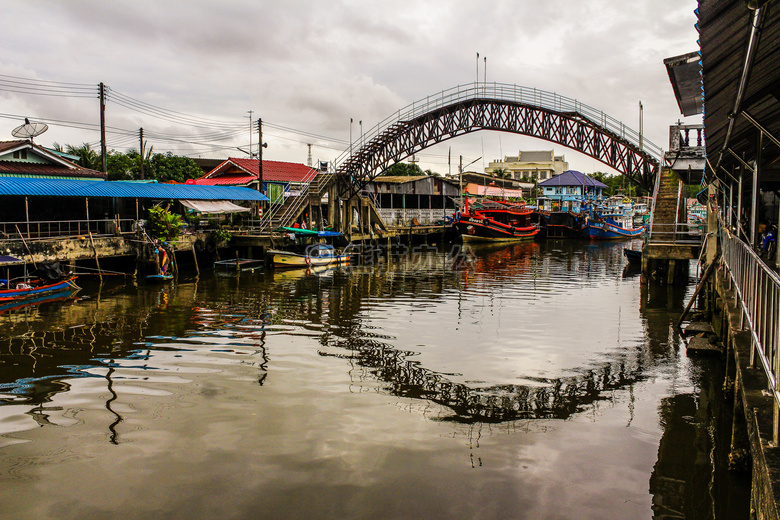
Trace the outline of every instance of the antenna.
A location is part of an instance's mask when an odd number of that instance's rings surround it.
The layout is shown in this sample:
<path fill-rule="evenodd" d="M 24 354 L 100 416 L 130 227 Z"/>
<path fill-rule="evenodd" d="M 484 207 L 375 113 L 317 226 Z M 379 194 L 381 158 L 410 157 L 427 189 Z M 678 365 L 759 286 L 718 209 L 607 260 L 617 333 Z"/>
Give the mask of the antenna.
<path fill-rule="evenodd" d="M 307 165 L 310 169 L 312 166 L 312 154 L 311 152 L 312 144 L 307 144 L 308 148 L 308 152 Z"/>
<path fill-rule="evenodd" d="M 44 123 L 30 123 L 29 119 L 25 118 L 25 124 L 22 125 L 16 128 L 11 132 L 12 136 L 31 140 L 35 137 L 43 133 L 48 130 L 48 125 Z"/>

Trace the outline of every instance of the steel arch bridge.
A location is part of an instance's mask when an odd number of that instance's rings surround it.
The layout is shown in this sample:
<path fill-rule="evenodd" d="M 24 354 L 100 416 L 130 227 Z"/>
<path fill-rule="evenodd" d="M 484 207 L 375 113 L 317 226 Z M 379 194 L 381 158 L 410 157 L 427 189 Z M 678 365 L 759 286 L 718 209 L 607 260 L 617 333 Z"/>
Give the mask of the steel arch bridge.
<path fill-rule="evenodd" d="M 662 149 L 615 119 L 576 100 L 545 91 L 510 84 L 488 83 L 472 83 L 451 88 L 413 103 L 384 120 L 354 143 L 335 161 L 333 172 L 349 180 L 352 188 L 358 191 L 390 166 L 428 147 L 451 138 L 481 130 L 498 130 L 525 135 L 560 144 L 598 160 L 623 174 L 648 190 L 652 190 L 654 179 L 660 168 Z"/>

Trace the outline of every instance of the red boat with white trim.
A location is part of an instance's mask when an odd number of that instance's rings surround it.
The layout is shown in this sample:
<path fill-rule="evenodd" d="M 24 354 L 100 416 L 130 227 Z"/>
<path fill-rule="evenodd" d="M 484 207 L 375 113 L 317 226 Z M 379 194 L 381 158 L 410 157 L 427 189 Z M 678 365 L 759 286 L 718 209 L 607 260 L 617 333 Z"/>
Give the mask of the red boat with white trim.
<path fill-rule="evenodd" d="M 539 226 L 531 221 L 533 211 L 526 208 L 524 203 L 510 203 L 495 201 L 471 202 L 467 197 L 465 206 L 462 212 L 456 214 L 454 225 L 460 234 L 464 242 L 512 242 L 528 240 L 533 240 L 539 232 Z"/>

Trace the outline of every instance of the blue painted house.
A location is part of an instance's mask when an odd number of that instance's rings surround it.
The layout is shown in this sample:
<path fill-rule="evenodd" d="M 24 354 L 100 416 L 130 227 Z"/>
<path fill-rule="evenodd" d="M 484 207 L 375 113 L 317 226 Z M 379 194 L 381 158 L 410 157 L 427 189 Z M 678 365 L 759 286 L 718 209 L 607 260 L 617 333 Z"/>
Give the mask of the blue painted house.
<path fill-rule="evenodd" d="M 579 211 L 580 202 L 584 199 L 594 200 L 603 198 L 603 189 L 608 186 L 578 171 L 569 170 L 537 184 L 542 191 L 542 197 L 546 211 Z"/>

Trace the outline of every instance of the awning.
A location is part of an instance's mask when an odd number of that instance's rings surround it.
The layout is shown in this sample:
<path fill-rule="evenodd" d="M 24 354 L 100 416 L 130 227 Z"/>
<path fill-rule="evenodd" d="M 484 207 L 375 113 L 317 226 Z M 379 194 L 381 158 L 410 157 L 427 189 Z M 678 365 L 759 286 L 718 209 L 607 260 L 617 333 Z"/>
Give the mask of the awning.
<path fill-rule="evenodd" d="M 234 204 L 232 202 L 225 200 L 215 200 L 211 201 L 199 200 L 182 200 L 179 201 L 185 206 L 192 209 L 196 212 L 204 214 L 238 213 L 251 211 L 251 209 Z"/>

